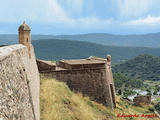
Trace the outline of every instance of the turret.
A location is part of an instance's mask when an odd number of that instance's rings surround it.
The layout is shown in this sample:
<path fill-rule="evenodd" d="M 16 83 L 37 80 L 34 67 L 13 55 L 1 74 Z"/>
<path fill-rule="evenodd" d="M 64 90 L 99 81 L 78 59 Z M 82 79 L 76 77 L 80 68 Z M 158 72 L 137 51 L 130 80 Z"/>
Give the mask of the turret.
<path fill-rule="evenodd" d="M 107 62 L 111 62 L 111 55 L 106 55 Z"/>
<path fill-rule="evenodd" d="M 19 44 L 23 44 L 23 45 L 27 46 L 29 55 L 30 58 L 30 54 L 31 40 L 31 36 L 30 32 L 31 30 L 29 26 L 25 23 L 25 20 L 22 25 L 20 25 L 18 30 L 19 32 Z"/>
<path fill-rule="evenodd" d="M 27 46 L 31 44 L 31 38 L 30 31 L 31 31 L 29 26 L 25 23 L 25 20 L 22 25 L 21 24 L 18 30 L 19 32 L 19 43 L 24 45 Z"/>

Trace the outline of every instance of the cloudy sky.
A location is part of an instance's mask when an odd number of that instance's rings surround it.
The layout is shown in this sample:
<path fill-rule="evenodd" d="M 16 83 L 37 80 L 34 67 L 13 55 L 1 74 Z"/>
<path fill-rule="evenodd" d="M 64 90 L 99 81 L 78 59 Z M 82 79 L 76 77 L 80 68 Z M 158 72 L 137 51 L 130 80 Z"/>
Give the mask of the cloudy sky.
<path fill-rule="evenodd" d="M 31 26 L 33 34 L 54 34 L 52 35 L 61 34 L 71 34 L 94 33 L 100 33 L 123 34 L 140 34 L 149 33 L 160 32 L 160 0 L 0 0 L 0 34 L 17 33 L 17 28 L 24 20 Z"/>

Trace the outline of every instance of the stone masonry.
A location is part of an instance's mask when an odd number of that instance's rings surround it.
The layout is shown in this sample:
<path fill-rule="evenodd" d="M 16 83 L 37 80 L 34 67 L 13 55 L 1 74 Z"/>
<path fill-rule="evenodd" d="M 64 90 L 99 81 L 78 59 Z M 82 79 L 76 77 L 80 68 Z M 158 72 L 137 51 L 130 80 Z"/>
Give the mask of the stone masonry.
<path fill-rule="evenodd" d="M 49 61 L 39 60 L 37 59 L 36 61 L 38 66 L 38 70 L 41 72 L 46 71 L 52 71 L 56 69 L 56 64 Z"/>
<path fill-rule="evenodd" d="M 40 79 L 35 56 L 34 49 L 31 43 L 30 33 L 30 29 L 28 25 L 24 23 L 19 27 L 19 44 L 7 46 L 1 46 L 0 49 L 0 120 L 40 120 L 40 112 L 39 99 Z"/>
<path fill-rule="evenodd" d="M 70 89 L 71 89 L 77 92 L 82 92 L 83 94 L 88 96 L 98 102 L 111 107 L 112 108 L 116 107 L 115 96 L 115 92 L 114 83 L 112 75 L 111 66 L 111 60 L 110 56 L 107 56 L 107 59 L 103 59 L 91 57 L 86 59 L 72 60 L 62 60 L 57 63 L 55 70 L 46 70 L 46 71 L 41 69 L 41 71 L 40 72 L 48 76 L 55 78 L 60 81 L 66 82 Z M 38 68 L 42 67 L 38 65 Z"/>
<path fill-rule="evenodd" d="M 5 120 L 39 120 L 39 114 L 40 116 L 39 109 L 39 75 L 38 70 L 36 64 L 34 54 L 32 54 L 32 58 L 34 58 L 30 61 L 28 54 L 28 50 L 25 46 L 18 44 L 19 45 L 14 45 L 3 47 L 0 48 L 0 119 Z M 30 71 L 31 72 L 35 73 L 31 75 Z M 34 51 L 31 48 L 32 52 Z"/>
<path fill-rule="evenodd" d="M 136 96 L 133 101 L 135 105 L 136 103 L 136 105 L 147 104 L 145 105 L 151 104 L 151 96 Z"/>

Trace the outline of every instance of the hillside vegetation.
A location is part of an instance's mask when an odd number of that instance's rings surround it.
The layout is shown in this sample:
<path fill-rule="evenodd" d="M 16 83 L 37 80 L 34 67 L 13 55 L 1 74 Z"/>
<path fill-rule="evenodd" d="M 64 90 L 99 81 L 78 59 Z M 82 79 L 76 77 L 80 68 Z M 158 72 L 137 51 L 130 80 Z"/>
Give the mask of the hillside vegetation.
<path fill-rule="evenodd" d="M 51 78 L 47 78 L 41 75 L 41 81 L 40 86 L 41 84 L 40 93 L 40 98 L 41 116 L 41 120 L 118 120 L 117 115 L 122 113 L 129 114 L 133 114 L 131 115 L 137 114 L 141 115 L 143 114 L 147 115 L 148 114 L 154 114 L 148 110 L 154 107 L 152 105 L 139 107 L 132 105 L 130 105 L 119 97 L 116 97 L 117 108 L 113 111 L 108 107 L 102 105 L 90 100 L 88 97 L 82 97 L 84 96 L 80 93 L 75 93 L 71 91 L 65 83 L 59 82 L 56 80 Z M 136 118 L 136 120 L 147 120 L 147 117 L 143 118 L 139 117 L 140 118 Z M 128 120 L 135 120 L 132 118 L 123 118 L 121 119 Z"/>
<path fill-rule="evenodd" d="M 120 63 L 139 55 L 140 54 L 149 54 L 157 56 L 160 56 L 160 48 L 150 48 L 136 47 L 138 48 L 132 47 L 122 47 L 106 46 L 92 43 L 86 42 L 75 41 L 67 40 L 48 39 L 47 39 L 43 39 L 45 40 L 40 40 L 32 41 L 33 44 L 35 48 L 36 56 L 41 59 L 51 60 L 70 59 L 75 59 L 86 58 L 90 56 L 95 56 L 104 58 L 106 55 L 107 54 L 111 54 L 112 58 L 112 62 L 113 64 Z"/>
<path fill-rule="evenodd" d="M 140 88 L 144 86 L 143 81 L 138 79 L 135 79 L 127 77 L 120 73 L 114 73 L 113 76 L 116 89 L 117 90 L 127 88 L 127 89 L 131 89 Z"/>
<path fill-rule="evenodd" d="M 113 68 L 113 72 L 119 72 L 130 78 L 135 79 L 145 80 L 156 81 L 160 81 L 160 57 L 157 57 L 149 55 L 138 55 L 140 56 L 136 57 L 135 58 L 121 64 L 117 65 L 116 64 Z"/>

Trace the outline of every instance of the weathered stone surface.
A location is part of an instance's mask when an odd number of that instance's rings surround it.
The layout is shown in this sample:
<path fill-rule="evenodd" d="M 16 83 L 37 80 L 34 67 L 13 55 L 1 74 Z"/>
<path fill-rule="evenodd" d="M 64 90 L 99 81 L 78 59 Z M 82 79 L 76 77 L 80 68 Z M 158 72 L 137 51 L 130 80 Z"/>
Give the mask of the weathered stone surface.
<path fill-rule="evenodd" d="M 133 101 L 135 105 L 136 103 L 136 105 L 147 104 L 145 105 L 151 104 L 151 96 L 136 96 Z"/>
<path fill-rule="evenodd" d="M 70 70 L 58 71 L 54 74 L 56 74 L 56 79 L 67 83 L 70 88 L 75 91 L 81 92 L 85 95 L 87 95 L 93 98 L 97 101 L 105 104 L 104 91 L 105 84 L 102 83 L 104 83 L 104 79 L 103 79 L 105 72 L 103 68 L 102 70 L 96 69 L 84 69 L 82 70 Z"/>
<path fill-rule="evenodd" d="M 81 92 L 85 95 L 89 96 L 98 102 L 101 103 L 109 105 L 112 108 L 116 107 L 115 98 L 115 92 L 114 83 L 112 75 L 111 66 L 111 62 L 112 61 L 108 62 L 104 59 L 88 58 L 89 59 L 70 60 L 62 60 L 58 62 L 57 66 L 55 71 L 52 70 L 48 71 L 43 71 L 43 73 L 49 77 L 51 77 L 55 78 L 60 81 L 66 82 L 67 84 L 70 88 L 71 89 L 75 91 Z"/>
<path fill-rule="evenodd" d="M 44 71 L 52 71 L 56 70 L 56 64 L 49 61 L 39 60 L 38 59 L 36 60 L 39 72 L 42 73 Z"/>
<path fill-rule="evenodd" d="M 34 52 L 32 45 L 31 48 L 31 59 L 29 58 L 28 51 L 27 47 L 19 44 L 15 45 L 3 47 L 0 48 L 0 119 L 5 120 L 38 120 L 40 119 L 39 104 L 39 76 L 36 64 Z"/>

